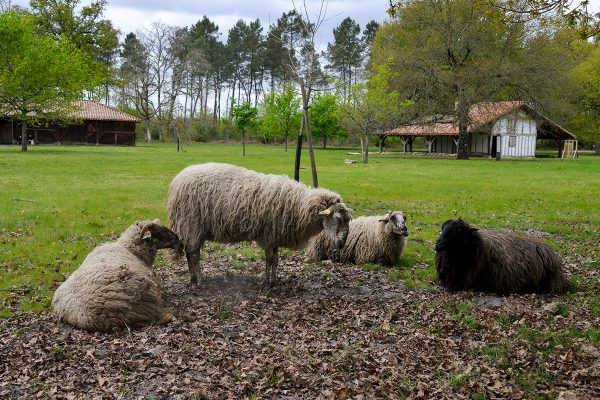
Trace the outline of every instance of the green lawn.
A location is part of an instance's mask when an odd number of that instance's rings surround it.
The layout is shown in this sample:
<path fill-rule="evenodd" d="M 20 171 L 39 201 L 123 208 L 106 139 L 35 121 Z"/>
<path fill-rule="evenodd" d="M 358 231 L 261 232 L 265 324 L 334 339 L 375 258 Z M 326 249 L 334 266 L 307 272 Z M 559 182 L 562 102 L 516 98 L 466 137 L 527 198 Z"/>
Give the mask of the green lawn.
<path fill-rule="evenodd" d="M 94 246 L 116 236 L 135 220 L 158 217 L 165 222 L 166 195 L 169 183 L 176 173 L 187 165 L 211 161 L 228 162 L 264 172 L 293 175 L 294 151 L 285 153 L 282 146 L 249 145 L 244 159 L 240 145 L 193 144 L 178 154 L 174 145 L 150 145 L 142 144 L 132 148 L 122 147 L 31 146 L 29 152 L 23 154 L 15 147 L 0 147 L 0 315 L 9 316 L 20 310 L 40 311 L 47 308 L 55 286 L 77 267 Z M 405 210 L 408 216 L 410 234 L 403 261 L 390 274 L 394 280 L 400 279 L 413 286 L 427 286 L 433 278 L 433 245 L 443 221 L 460 215 L 476 226 L 520 231 L 533 230 L 544 237 L 568 262 L 577 264 L 581 274 L 573 278 L 581 285 L 587 285 L 586 270 L 599 269 L 600 211 L 600 157 L 583 156 L 576 160 L 501 161 L 474 159 L 469 161 L 371 156 L 369 164 L 345 164 L 343 159 L 360 157 L 346 154 L 347 149 L 316 149 L 320 186 L 339 192 L 356 215 L 379 214 L 389 210 Z M 308 153 L 303 151 L 301 179 L 310 184 Z"/>

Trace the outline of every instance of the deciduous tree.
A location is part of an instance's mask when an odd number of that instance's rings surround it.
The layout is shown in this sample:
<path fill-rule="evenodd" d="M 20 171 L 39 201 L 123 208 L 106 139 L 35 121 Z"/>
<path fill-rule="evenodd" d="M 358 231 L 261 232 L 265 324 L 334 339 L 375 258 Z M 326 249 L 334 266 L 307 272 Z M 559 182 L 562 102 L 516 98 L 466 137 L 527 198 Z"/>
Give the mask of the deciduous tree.
<path fill-rule="evenodd" d="M 346 132 L 341 124 L 341 111 L 337 103 L 337 98 L 334 94 L 317 92 L 313 99 L 311 110 L 311 119 L 314 137 L 319 137 L 323 139 L 323 148 L 326 148 L 327 140 L 345 135 Z"/>
<path fill-rule="evenodd" d="M 345 117 L 346 123 L 350 129 L 358 132 L 360 138 L 362 158 L 363 163 L 368 163 L 369 136 L 377 129 L 382 130 L 388 129 L 396 125 L 404 118 L 404 109 L 412 104 L 412 101 L 404 101 L 396 90 L 390 90 L 390 83 L 395 77 L 396 73 L 391 70 L 390 64 L 384 64 L 377 67 L 375 72 L 367 82 L 354 85 L 351 91 L 351 96 L 341 103 L 341 109 Z"/>
<path fill-rule="evenodd" d="M 396 18 L 378 30 L 372 53 L 372 65 L 380 65 L 392 59 L 397 78 L 392 84 L 402 96 L 415 101 L 415 117 L 442 114 L 454 115 L 459 129 L 458 158 L 465 159 L 469 157 L 469 138 L 468 131 L 470 106 L 476 102 L 498 100 L 526 100 L 540 107 L 548 97 L 544 93 L 563 81 L 570 62 L 556 39 L 556 31 L 552 27 L 520 21 L 513 15 L 509 19 L 503 10 L 481 1 L 471 0 L 415 0 L 401 2 L 396 10 Z"/>
<path fill-rule="evenodd" d="M 251 128 L 256 126 L 258 122 L 257 117 L 258 112 L 257 108 L 252 106 L 249 102 L 245 102 L 237 106 L 234 106 L 231 113 L 233 118 L 234 118 L 236 127 L 241 131 L 242 135 L 243 152 L 243 156 L 247 155 L 246 154 L 246 129 Z"/>
<path fill-rule="evenodd" d="M 58 40 L 65 37 L 75 46 L 91 55 L 96 62 L 94 65 L 103 76 L 103 95 L 108 98 L 108 86 L 114 83 L 114 66 L 118 52 L 119 41 L 118 37 L 119 31 L 113 27 L 112 22 L 104 17 L 104 12 L 108 4 L 107 0 L 97 0 L 81 6 L 81 0 L 30 0 L 31 12 L 34 16 L 39 30 Z"/>
<path fill-rule="evenodd" d="M 36 33 L 35 20 L 30 16 L 24 16 L 10 11 L 0 14 L 0 48 L 2 52 L 0 59 L 0 114 L 7 115 L 21 121 L 22 150 L 27 152 L 27 128 L 29 123 L 36 123 L 42 119 L 68 119 L 75 107 L 74 101 L 82 96 L 84 91 L 94 88 L 100 80 L 90 55 L 79 49 L 65 37 L 58 40 L 45 34 Z"/>
<path fill-rule="evenodd" d="M 300 106 L 300 101 L 292 85 L 288 83 L 281 92 L 273 92 L 265 96 L 264 107 L 264 114 L 262 120 L 262 129 L 268 134 L 274 135 L 283 134 L 284 138 L 284 148 L 287 153 L 289 135 L 291 131 L 299 128 L 301 115 Z"/>

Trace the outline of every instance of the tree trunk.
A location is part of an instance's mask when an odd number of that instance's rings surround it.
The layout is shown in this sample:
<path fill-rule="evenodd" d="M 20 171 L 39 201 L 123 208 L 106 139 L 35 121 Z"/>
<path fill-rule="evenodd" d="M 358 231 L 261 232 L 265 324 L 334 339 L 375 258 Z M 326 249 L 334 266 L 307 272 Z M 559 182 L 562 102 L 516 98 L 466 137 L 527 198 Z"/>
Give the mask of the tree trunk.
<path fill-rule="evenodd" d="M 25 152 L 28 150 L 27 145 L 27 123 L 24 119 L 21 123 L 21 151 Z"/>
<path fill-rule="evenodd" d="M 147 142 L 151 142 L 152 141 L 151 132 L 151 123 L 149 118 L 145 118 L 147 119 L 144 119 L 146 135 L 146 138 Z"/>
<path fill-rule="evenodd" d="M 294 180 L 299 182 L 299 175 L 301 156 L 303 135 L 304 125 L 304 113 L 301 119 L 301 125 L 298 133 L 297 140 L 297 144 L 295 156 L 294 176 Z"/>
<path fill-rule="evenodd" d="M 368 162 L 368 148 L 369 144 L 368 133 L 366 129 L 365 130 L 363 134 L 363 138 L 361 138 L 362 159 L 363 164 L 367 164 Z"/>
<path fill-rule="evenodd" d="M 457 159 L 462 159 L 464 160 L 469 159 L 470 148 L 468 128 L 469 120 L 469 106 L 465 100 L 463 91 L 460 87 L 457 88 L 458 98 L 456 102 L 456 107 L 455 114 L 458 120 L 459 132 L 459 140 L 457 148 Z"/>
<path fill-rule="evenodd" d="M 327 141 L 327 137 L 328 136 L 324 135 L 323 140 L 323 149 L 326 149 Z"/>
<path fill-rule="evenodd" d="M 459 139 L 457 149 L 457 159 L 461 159 L 465 160 L 469 159 L 469 144 L 468 123 L 462 122 L 464 121 L 459 121 Z"/>
<path fill-rule="evenodd" d="M 163 140 L 163 130 L 162 117 L 161 115 L 158 119 L 158 125 L 157 123 L 158 133 L 158 140 L 161 141 Z"/>
<path fill-rule="evenodd" d="M 310 159 L 311 168 L 313 185 L 314 188 L 318 188 L 318 180 L 313 146 L 312 141 L 312 133 L 310 123 L 310 119 L 308 113 L 308 106 L 304 109 L 305 115 L 305 125 L 307 138 L 307 142 Z"/>
<path fill-rule="evenodd" d="M 315 158 L 314 153 L 312 139 L 312 134 L 310 122 L 309 112 L 309 102 L 310 96 L 309 92 L 310 88 L 306 89 L 304 82 L 301 79 L 300 84 L 303 106 L 304 120 L 307 138 L 307 142 L 310 159 L 313 187 L 316 188 L 318 187 L 318 181 Z"/>

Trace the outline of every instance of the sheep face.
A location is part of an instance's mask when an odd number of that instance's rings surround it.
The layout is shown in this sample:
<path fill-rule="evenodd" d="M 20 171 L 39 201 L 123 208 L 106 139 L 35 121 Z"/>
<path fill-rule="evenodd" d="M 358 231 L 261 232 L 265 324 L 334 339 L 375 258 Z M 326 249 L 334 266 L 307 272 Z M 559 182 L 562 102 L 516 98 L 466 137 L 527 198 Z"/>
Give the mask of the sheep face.
<path fill-rule="evenodd" d="M 406 216 L 404 212 L 398 211 L 389 212 L 381 219 L 379 221 L 384 223 L 385 227 L 384 229 L 387 234 L 392 234 L 405 237 L 409 235 L 408 230 L 406 223 Z"/>
<path fill-rule="evenodd" d="M 475 236 L 476 228 L 472 228 L 469 224 L 460 218 L 457 219 L 445 221 L 442 226 L 442 232 L 436 242 L 435 248 L 436 252 L 447 251 L 457 252 L 459 254 L 467 252 L 472 245 L 477 242 L 473 240 Z"/>
<path fill-rule="evenodd" d="M 142 229 L 140 236 L 142 237 L 142 241 L 157 249 L 171 248 L 175 250 L 179 249 L 180 243 L 178 236 L 169 229 L 159 224 L 158 220 L 146 223 Z"/>
<path fill-rule="evenodd" d="M 322 223 L 325 233 L 332 242 L 337 250 L 341 249 L 345 245 L 349 230 L 349 223 L 351 219 L 351 212 L 344 204 L 339 201 L 319 213 L 322 217 Z"/>

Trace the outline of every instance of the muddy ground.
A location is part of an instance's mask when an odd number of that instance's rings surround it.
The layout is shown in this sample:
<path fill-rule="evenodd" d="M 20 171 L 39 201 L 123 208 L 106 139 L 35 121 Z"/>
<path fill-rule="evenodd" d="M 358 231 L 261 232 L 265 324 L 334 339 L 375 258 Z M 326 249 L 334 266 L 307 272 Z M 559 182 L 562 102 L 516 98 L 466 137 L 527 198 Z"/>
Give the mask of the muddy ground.
<path fill-rule="evenodd" d="M 597 336 L 600 319 L 590 311 L 590 305 L 579 295 L 563 296 L 515 295 L 501 298 L 475 293 L 449 294 L 436 285 L 409 287 L 388 278 L 389 268 L 370 271 L 357 266 L 334 263 L 305 264 L 301 252 L 281 257 L 278 287 L 267 291 L 261 284 L 263 261 L 246 259 L 242 268 L 229 257 L 210 249 L 204 263 L 205 280 L 197 287 L 189 287 L 186 263 L 163 259 L 157 269 L 165 287 L 165 300 L 176 316 L 169 325 L 91 334 L 59 323 L 49 313 L 31 314 L 0 320 L 0 398 L 133 399 L 316 399 L 404 399 L 464 399 L 533 398 L 600 399 L 600 355 Z M 573 263 L 567 267 L 573 272 L 578 268 Z"/>

